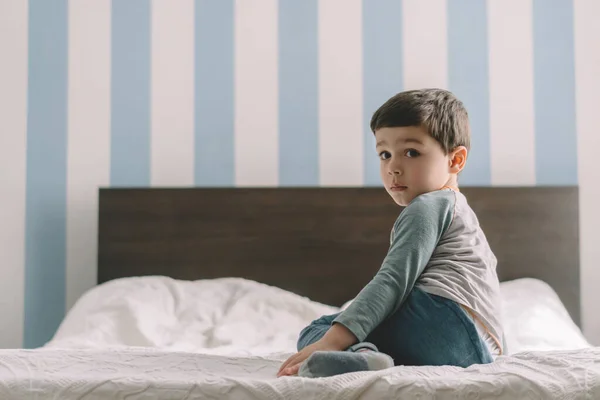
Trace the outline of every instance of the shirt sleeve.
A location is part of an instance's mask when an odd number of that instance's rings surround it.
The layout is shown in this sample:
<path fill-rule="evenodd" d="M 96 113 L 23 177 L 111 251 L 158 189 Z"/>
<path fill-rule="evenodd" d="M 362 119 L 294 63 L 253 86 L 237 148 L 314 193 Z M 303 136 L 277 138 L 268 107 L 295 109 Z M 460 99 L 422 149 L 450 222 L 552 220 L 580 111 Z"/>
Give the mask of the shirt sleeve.
<path fill-rule="evenodd" d="M 455 201 L 455 194 L 448 189 L 424 194 L 414 199 L 400 214 L 394 225 L 391 243 L 387 254 L 379 270 L 372 280 L 364 287 L 347 309 L 340 314 L 334 321 L 347 327 L 360 341 L 364 341 L 375 328 L 402 305 L 428 263 L 435 248 L 452 221 Z"/>

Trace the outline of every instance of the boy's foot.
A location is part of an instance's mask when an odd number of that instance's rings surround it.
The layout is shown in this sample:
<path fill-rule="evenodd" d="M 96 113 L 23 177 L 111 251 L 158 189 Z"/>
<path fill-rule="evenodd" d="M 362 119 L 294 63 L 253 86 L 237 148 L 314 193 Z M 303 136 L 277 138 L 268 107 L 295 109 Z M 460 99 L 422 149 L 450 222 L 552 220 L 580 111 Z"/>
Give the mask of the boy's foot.
<path fill-rule="evenodd" d="M 355 352 L 349 351 L 317 351 L 307 358 L 300 368 L 298 375 L 304 377 L 309 377 L 313 378 L 320 377 L 327 377 L 346 373 L 364 371 L 375 371 L 393 367 L 394 363 L 391 357 L 383 353 L 371 350 L 360 349 Z"/>

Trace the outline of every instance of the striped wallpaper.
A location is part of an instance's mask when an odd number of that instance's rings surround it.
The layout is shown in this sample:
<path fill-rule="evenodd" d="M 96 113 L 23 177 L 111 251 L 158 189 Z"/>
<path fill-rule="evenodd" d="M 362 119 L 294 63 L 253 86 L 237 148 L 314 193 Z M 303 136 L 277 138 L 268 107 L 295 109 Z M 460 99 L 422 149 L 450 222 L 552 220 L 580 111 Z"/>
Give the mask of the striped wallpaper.
<path fill-rule="evenodd" d="M 599 145 L 592 127 L 598 123 L 599 30 L 600 8 L 595 0 L 28 0 L 0 0 L 0 240 L 0 347 L 37 347 L 50 339 L 68 308 L 96 281 L 97 186 L 343 186 L 379 185 L 377 158 L 368 125 L 371 114 L 383 101 L 398 91 L 422 87 L 440 87 L 452 90 L 466 103 L 472 117 L 473 145 L 462 185 L 582 185 L 582 208 L 591 214 L 593 176 L 581 168 L 594 163 L 589 145 Z M 587 235 L 582 246 L 584 262 L 593 258 Z M 600 334 L 600 322 L 590 316 L 587 325 Z"/>

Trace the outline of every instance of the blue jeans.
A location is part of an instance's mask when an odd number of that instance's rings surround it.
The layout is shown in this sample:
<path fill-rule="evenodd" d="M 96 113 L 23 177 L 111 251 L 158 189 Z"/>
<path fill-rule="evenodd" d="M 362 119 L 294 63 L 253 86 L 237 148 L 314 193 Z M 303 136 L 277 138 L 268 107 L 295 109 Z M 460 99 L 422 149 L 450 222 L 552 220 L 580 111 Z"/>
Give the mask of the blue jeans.
<path fill-rule="evenodd" d="M 400 308 L 369 334 L 365 341 L 374 344 L 380 352 L 387 354 L 393 358 L 395 365 L 435 366 L 446 365 L 465 367 L 475 364 L 491 363 L 493 359 L 486 345 L 480 336 L 472 319 L 457 303 L 448 299 L 427 293 L 415 287 Z M 331 326 L 338 313 L 321 317 L 302 330 L 297 345 L 298 351 L 322 338 Z"/>

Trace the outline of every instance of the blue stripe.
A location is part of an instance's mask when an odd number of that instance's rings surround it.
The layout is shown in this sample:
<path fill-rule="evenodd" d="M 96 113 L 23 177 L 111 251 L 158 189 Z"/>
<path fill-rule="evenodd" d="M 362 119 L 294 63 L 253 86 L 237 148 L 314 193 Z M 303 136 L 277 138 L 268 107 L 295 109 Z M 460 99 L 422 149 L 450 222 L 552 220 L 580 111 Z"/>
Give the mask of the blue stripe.
<path fill-rule="evenodd" d="M 110 178 L 112 186 L 149 186 L 150 180 L 150 0 L 112 0 L 112 73 L 111 96 L 111 165 Z"/>
<path fill-rule="evenodd" d="M 67 0 L 29 0 L 29 38 L 27 158 L 25 260 L 24 337 L 24 347 L 29 348 L 41 346 L 52 337 L 65 314 L 66 214 L 67 110 L 67 85 L 68 45 Z"/>
<path fill-rule="evenodd" d="M 566 185 L 577 184 L 578 180 L 575 104 L 575 91 L 573 5 L 570 0 L 534 0 L 533 7 L 534 78 L 536 162 L 536 180 L 538 185 Z"/>
<path fill-rule="evenodd" d="M 313 186 L 319 184 L 319 159 L 318 142 L 319 138 L 318 113 L 318 7 L 317 0 L 279 0 L 279 7 L 279 173 L 280 185 Z"/>
<path fill-rule="evenodd" d="M 448 4 L 448 41 L 449 89 L 463 101 L 469 113 L 471 128 L 471 147 L 466 167 L 461 174 L 459 180 L 461 185 L 473 185 L 490 186 L 491 180 L 489 96 L 488 67 L 487 17 L 486 2 L 479 0 L 450 0 Z"/>
<path fill-rule="evenodd" d="M 403 90 L 402 25 L 402 7 L 401 0 L 363 1 L 363 73 L 364 95 L 363 109 L 364 129 L 364 186 L 378 186 L 382 185 L 379 171 L 380 163 L 375 150 L 375 138 L 369 127 L 372 114 L 387 100 L 395 94 Z"/>
<path fill-rule="evenodd" d="M 197 0 L 195 10 L 195 184 L 199 186 L 232 186 L 234 182 L 234 39 L 234 0 Z"/>

